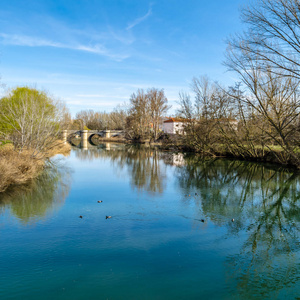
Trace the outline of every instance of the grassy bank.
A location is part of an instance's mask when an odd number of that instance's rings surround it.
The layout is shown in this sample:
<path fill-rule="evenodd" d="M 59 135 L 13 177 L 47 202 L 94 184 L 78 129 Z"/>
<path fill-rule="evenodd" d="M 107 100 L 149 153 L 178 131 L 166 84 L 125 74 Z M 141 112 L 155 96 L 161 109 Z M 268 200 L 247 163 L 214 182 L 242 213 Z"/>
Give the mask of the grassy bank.
<path fill-rule="evenodd" d="M 163 150 L 179 152 L 187 152 L 196 153 L 203 156 L 212 157 L 220 157 L 240 160 L 260 162 L 276 164 L 283 166 L 291 167 L 300 169 L 299 164 L 300 149 L 295 147 L 293 155 L 287 153 L 281 146 L 277 145 L 267 145 L 263 147 L 259 145 L 252 146 L 246 145 L 226 145 L 219 143 L 215 143 L 209 146 L 206 146 L 203 148 L 198 147 L 198 148 L 185 144 L 184 141 L 177 136 L 173 136 L 164 140 L 160 148 Z"/>
<path fill-rule="evenodd" d="M 65 155 L 69 153 L 71 148 L 69 144 L 65 144 L 60 141 L 54 146 L 45 153 L 43 153 L 37 157 L 32 157 L 32 152 L 28 150 L 20 153 L 14 150 L 12 144 L 7 144 L 3 146 L 0 146 L 0 192 L 4 191 L 10 186 L 15 185 L 19 185 L 24 184 L 36 177 L 41 173 L 45 166 L 45 163 L 47 159 L 57 154 L 63 154 Z"/>

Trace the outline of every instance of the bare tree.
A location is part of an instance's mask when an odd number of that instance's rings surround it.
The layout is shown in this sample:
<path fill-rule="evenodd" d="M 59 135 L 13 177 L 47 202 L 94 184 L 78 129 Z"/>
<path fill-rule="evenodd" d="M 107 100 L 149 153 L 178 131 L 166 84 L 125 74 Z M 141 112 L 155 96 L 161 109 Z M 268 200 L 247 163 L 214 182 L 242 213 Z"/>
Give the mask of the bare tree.
<path fill-rule="evenodd" d="M 127 108 L 125 104 L 121 105 L 117 105 L 117 107 L 110 113 L 111 127 L 112 129 L 119 130 L 124 130 L 126 126 L 126 120 L 128 115 Z"/>
<path fill-rule="evenodd" d="M 274 154 L 281 163 L 288 163 L 292 161 L 295 164 L 300 164 L 299 156 L 297 153 L 297 149 L 299 142 L 298 122 L 300 110 L 299 85 L 299 81 L 293 77 L 279 76 L 273 73 L 271 70 L 267 71 L 261 70 L 259 66 L 259 61 L 252 61 L 252 66 L 250 70 L 248 63 L 244 65 L 240 63 L 236 69 L 247 90 L 247 95 L 242 98 L 236 99 L 238 103 L 242 101 L 249 108 L 248 115 L 243 110 L 243 122 L 244 128 L 253 127 L 253 131 L 256 135 L 253 139 L 255 145 L 260 144 L 262 149 L 266 148 Z M 275 150 L 274 145 L 281 147 L 279 151 Z"/>
<path fill-rule="evenodd" d="M 218 88 L 216 84 L 211 82 L 209 78 L 206 76 L 202 76 L 198 77 L 194 77 L 192 80 L 192 89 L 195 94 L 195 101 L 194 106 L 195 108 L 193 117 L 197 119 L 198 120 L 203 119 L 207 120 L 212 118 L 214 113 L 215 108 L 214 104 L 215 96 L 216 93 Z"/>
<path fill-rule="evenodd" d="M 220 142 L 221 135 L 220 132 L 221 128 L 225 134 L 228 130 L 224 128 L 230 127 L 230 123 L 228 123 L 228 118 L 231 114 L 230 103 L 228 95 L 224 91 L 217 83 L 211 82 L 207 76 L 201 76 L 198 78 L 194 76 L 191 87 L 195 95 L 194 101 L 192 101 L 189 95 L 183 92 L 179 94 L 180 101 L 179 99 L 180 108 L 178 111 L 179 116 L 185 120 L 185 134 L 182 138 L 184 144 L 200 152 L 212 155 L 216 155 L 216 144 Z"/>
<path fill-rule="evenodd" d="M 143 89 L 139 89 L 137 92 L 132 94 L 130 100 L 130 104 L 129 111 L 127 119 L 127 133 L 131 138 L 138 139 L 148 139 L 152 138 L 156 141 L 159 136 L 160 130 L 160 125 L 162 121 L 162 118 L 169 108 L 167 104 L 167 99 L 162 88 L 161 90 L 155 88 L 151 88 L 145 93 Z"/>
<path fill-rule="evenodd" d="M 81 130 L 85 126 L 90 129 L 97 130 L 104 129 L 105 126 L 107 126 L 107 120 L 108 118 L 106 113 L 101 113 L 103 114 L 93 111 L 95 110 L 89 109 L 91 110 L 82 110 L 76 114 L 76 119 L 81 121 L 82 122 L 82 126 Z"/>
<path fill-rule="evenodd" d="M 62 113 L 61 111 L 62 119 L 61 117 L 60 127 L 64 130 L 66 130 L 71 129 L 73 121 L 72 120 L 71 114 L 70 113 L 68 109 L 64 106 L 63 108 L 62 106 Z"/>
<path fill-rule="evenodd" d="M 266 71 L 271 67 L 271 71 L 276 74 L 300 78 L 300 0 L 256 0 L 250 5 L 246 7 L 242 10 L 242 19 L 248 26 L 248 30 L 241 34 L 230 39 L 228 43 L 231 50 L 237 50 L 247 54 L 251 60 L 249 61 L 245 60 L 242 62 L 246 65 L 248 62 L 251 68 L 251 61 L 254 59 L 259 61 L 260 68 Z"/>
<path fill-rule="evenodd" d="M 150 109 L 149 104 L 146 93 L 141 88 L 137 92 L 132 94 L 130 98 L 130 102 L 129 115 L 127 119 L 127 133 L 130 138 L 137 139 L 150 139 Z"/>
<path fill-rule="evenodd" d="M 239 75 L 245 89 L 244 98 L 233 96 L 239 108 L 248 108 L 248 110 L 240 110 L 240 120 L 242 121 L 244 138 L 250 146 L 252 154 L 264 156 L 265 148 L 275 156 L 277 161 L 284 163 L 292 163 L 299 166 L 300 160 L 297 150 L 299 143 L 298 121 L 300 109 L 299 90 L 300 41 L 298 37 L 299 33 L 300 2 L 296 0 L 257 0 L 255 7 L 252 5 L 245 8 L 242 12 L 243 21 L 250 26 L 248 31 L 243 34 L 231 39 L 228 44 L 227 56 L 225 64 Z M 257 145 L 261 146 L 260 151 Z M 275 150 L 275 146 L 280 148 Z"/>
<path fill-rule="evenodd" d="M 123 130 L 125 127 L 127 112 L 125 107 L 118 105 L 113 111 L 109 113 L 103 112 L 96 112 L 93 110 L 82 110 L 76 114 L 76 120 L 82 122 L 81 130 L 85 125 L 88 129 L 95 130 L 103 130 L 107 129 L 116 130 Z"/>
<path fill-rule="evenodd" d="M 168 101 L 164 93 L 163 89 L 159 90 L 155 88 L 152 88 L 147 91 L 147 98 L 149 102 L 150 115 L 150 119 L 153 126 L 153 138 L 155 142 L 159 137 L 160 133 L 162 133 L 162 129 L 160 125 L 162 124 L 162 118 L 167 112 L 169 108 L 168 103 L 167 105 Z"/>

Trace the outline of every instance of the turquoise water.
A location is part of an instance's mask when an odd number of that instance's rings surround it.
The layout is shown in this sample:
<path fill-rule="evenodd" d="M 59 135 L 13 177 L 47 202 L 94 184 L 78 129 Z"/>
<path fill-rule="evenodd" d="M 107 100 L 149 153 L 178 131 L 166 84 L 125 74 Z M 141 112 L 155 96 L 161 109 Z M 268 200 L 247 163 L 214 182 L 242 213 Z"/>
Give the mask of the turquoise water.
<path fill-rule="evenodd" d="M 193 155 L 172 154 L 152 149 L 113 144 L 105 144 L 86 150 L 74 148 L 68 158 L 56 157 L 52 168 L 47 169 L 41 177 L 28 186 L 11 190 L 0 196 L 0 299 L 200 299 L 204 297 L 211 299 L 300 299 L 300 253 L 299 233 L 300 225 L 300 178 L 298 174 L 277 167 L 237 161 L 210 159 L 203 160 Z"/>

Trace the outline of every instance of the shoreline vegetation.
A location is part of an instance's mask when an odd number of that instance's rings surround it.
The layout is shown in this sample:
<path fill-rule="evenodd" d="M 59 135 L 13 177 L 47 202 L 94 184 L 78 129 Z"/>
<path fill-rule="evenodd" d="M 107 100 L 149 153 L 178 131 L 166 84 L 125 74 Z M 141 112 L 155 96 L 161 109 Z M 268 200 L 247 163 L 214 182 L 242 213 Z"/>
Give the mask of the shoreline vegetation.
<path fill-rule="evenodd" d="M 15 185 L 20 185 L 26 183 L 39 175 L 46 166 L 51 156 L 60 153 L 65 154 L 71 151 L 70 145 L 64 143 L 61 139 L 62 130 L 65 126 L 65 120 L 68 113 L 66 107 L 60 102 L 50 97 L 47 93 L 33 88 L 25 87 L 18 87 L 9 91 L 6 96 L 0 99 L 0 192 L 4 191 L 9 187 Z"/>
<path fill-rule="evenodd" d="M 9 143 L 2 146 L 0 146 L 0 194 L 9 188 L 9 187 L 26 184 L 32 180 L 38 177 L 45 168 L 49 159 L 50 158 L 58 154 L 61 154 L 66 156 L 70 154 L 71 148 L 70 144 L 64 144 L 62 140 L 58 140 L 56 144 L 52 148 L 36 157 L 32 157 L 32 151 L 28 150 L 25 150 L 20 153 L 14 149 L 13 145 Z"/>
<path fill-rule="evenodd" d="M 98 136 L 93 137 L 91 141 L 93 146 L 97 146 L 102 143 L 112 143 L 135 144 L 143 144 L 152 147 L 157 147 L 162 151 L 186 153 L 195 154 L 199 156 L 206 157 L 218 158 L 233 159 L 245 161 L 268 163 L 274 164 L 285 167 L 297 169 L 298 166 L 292 159 L 284 161 L 282 160 L 286 155 L 282 147 L 273 145 L 265 146 L 264 149 L 259 145 L 254 146 L 243 152 L 234 151 L 236 145 L 229 145 L 216 144 L 212 145 L 211 151 L 203 152 L 205 151 L 198 150 L 194 147 L 186 143 L 187 136 L 179 135 L 165 135 L 157 141 L 146 141 L 133 140 L 117 137 L 106 138 Z M 78 147 L 80 144 L 80 139 L 72 139 L 70 142 L 72 146 Z M 245 143 L 242 148 L 248 148 Z M 299 150 L 299 156 L 300 154 L 300 148 Z"/>
<path fill-rule="evenodd" d="M 158 147 L 161 151 L 165 151 L 177 153 L 188 153 L 198 155 L 204 157 L 231 159 L 254 162 L 270 163 L 285 167 L 297 169 L 298 168 L 296 163 L 293 163 L 292 159 L 288 160 L 284 163 L 283 163 L 281 158 L 285 156 L 284 149 L 279 146 L 270 146 L 263 148 L 257 145 L 255 148 L 255 152 L 249 151 L 241 153 L 235 152 L 224 145 L 219 144 L 215 145 L 213 149 L 215 151 L 205 153 L 202 151 L 198 151 L 194 148 L 186 144 L 182 136 L 175 136 L 165 135 L 164 138 L 159 141 L 144 142 L 138 141 L 129 140 L 124 138 L 118 138 L 114 137 L 110 138 L 104 138 L 98 137 L 97 139 L 93 139 L 93 145 L 96 146 L 102 143 L 110 142 L 111 143 L 136 144 L 145 144 L 151 147 Z M 73 146 L 78 146 L 80 143 L 80 141 L 72 141 Z M 300 155 L 300 148 L 299 153 Z"/>
<path fill-rule="evenodd" d="M 32 151 L 25 150 L 20 153 L 14 149 L 13 145 L 10 143 L 0 146 L 0 167 L 1 171 L 0 176 L 0 193 L 6 191 L 9 187 L 26 184 L 38 177 L 45 168 L 50 158 L 58 154 L 68 156 L 71 150 L 71 143 L 64 143 L 62 140 L 57 140 L 53 147 L 35 157 L 32 156 Z M 256 155 L 245 154 L 239 155 L 230 151 L 223 145 L 219 145 L 215 149 L 214 154 L 210 153 L 205 153 L 197 151 L 193 148 L 189 147 L 185 144 L 182 136 L 177 136 L 165 136 L 165 138 L 158 142 L 145 143 L 151 147 L 153 146 L 157 147 L 163 151 L 193 153 L 200 156 L 230 159 L 242 160 L 276 164 L 287 167 L 297 167 L 292 163 L 287 163 L 283 164 L 278 158 L 284 150 L 279 147 L 274 146 L 272 150 L 266 149 L 262 150 L 261 148 L 257 147 Z M 109 142 L 113 143 L 136 144 L 145 144 L 123 138 L 113 137 L 111 138 L 97 138 L 97 143 L 93 144 L 97 147 L 97 144 Z M 77 146 L 81 143 L 77 141 Z M 72 143 L 75 147 L 76 143 Z"/>
<path fill-rule="evenodd" d="M 261 162 L 276 164 L 285 167 L 294 168 L 299 169 L 300 149 L 297 145 L 293 145 L 292 149 L 288 149 L 274 143 L 265 144 L 254 141 L 245 140 L 241 139 L 240 141 L 234 140 L 231 135 L 242 135 L 243 128 L 231 127 L 223 121 L 209 125 L 211 138 L 204 135 L 204 129 L 209 129 L 205 123 L 202 128 L 198 122 L 191 122 L 187 121 L 185 124 L 185 134 L 165 134 L 161 132 L 158 139 L 154 140 L 151 136 L 147 139 L 131 139 L 127 136 L 123 137 L 117 137 L 105 138 L 95 134 L 90 141 L 92 145 L 96 146 L 102 143 L 110 142 L 111 143 L 138 144 L 145 144 L 150 146 L 157 147 L 163 151 L 179 152 L 184 153 L 194 153 L 200 156 L 209 157 L 234 159 L 246 161 Z M 76 146 L 80 146 L 80 139 L 75 138 L 70 141 L 71 145 Z M 204 136 L 206 139 L 204 142 Z"/>

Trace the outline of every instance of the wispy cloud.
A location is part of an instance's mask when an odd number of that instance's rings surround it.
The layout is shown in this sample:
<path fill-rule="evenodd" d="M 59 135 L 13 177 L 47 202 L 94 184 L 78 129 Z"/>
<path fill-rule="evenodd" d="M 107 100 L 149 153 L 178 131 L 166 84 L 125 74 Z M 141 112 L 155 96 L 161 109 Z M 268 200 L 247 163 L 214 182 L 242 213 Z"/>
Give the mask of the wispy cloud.
<path fill-rule="evenodd" d="M 111 27 L 113 26 L 108 26 L 109 32 L 109 37 L 112 38 L 117 41 L 120 42 L 125 45 L 130 45 L 135 41 L 135 37 L 133 35 L 131 31 L 124 32 L 124 30 L 120 31 L 116 31 L 116 30 Z"/>
<path fill-rule="evenodd" d="M 70 49 L 83 51 L 92 53 L 105 56 L 110 58 L 116 61 L 121 61 L 127 58 L 129 58 L 129 55 L 125 54 L 116 54 L 111 52 L 102 45 L 101 44 L 97 44 L 92 46 L 79 45 L 71 47 L 67 47 Z"/>
<path fill-rule="evenodd" d="M 122 54 L 114 53 L 110 51 L 100 44 L 91 45 L 75 44 L 66 44 L 52 41 L 41 38 L 22 35 L 11 35 L 3 33 L 0 33 L 0 38 L 3 44 L 10 45 L 20 46 L 35 47 L 50 47 L 82 51 L 104 56 L 117 61 L 122 61 L 130 56 L 126 54 Z"/>
<path fill-rule="evenodd" d="M 139 24 L 144 21 L 150 16 L 152 15 L 152 5 L 151 3 L 147 13 L 143 16 L 136 19 L 132 22 L 126 27 L 126 30 L 129 30 L 133 28 Z"/>
<path fill-rule="evenodd" d="M 64 48 L 63 44 L 58 43 L 43 39 L 28 36 L 16 35 L 12 35 L 1 33 L 0 34 L 0 38 L 2 39 L 2 43 L 8 45 L 26 46 L 31 47 L 39 47 L 46 46 L 53 47 Z"/>

